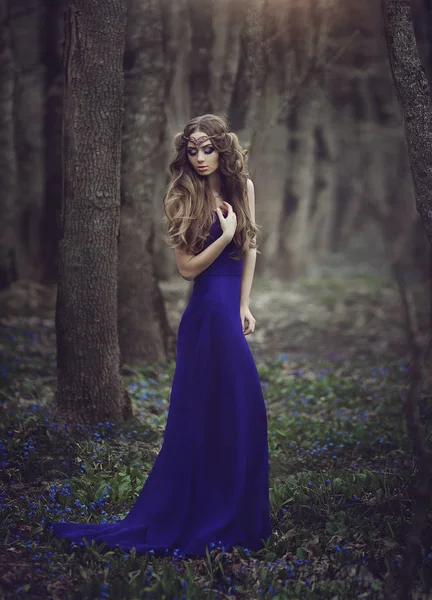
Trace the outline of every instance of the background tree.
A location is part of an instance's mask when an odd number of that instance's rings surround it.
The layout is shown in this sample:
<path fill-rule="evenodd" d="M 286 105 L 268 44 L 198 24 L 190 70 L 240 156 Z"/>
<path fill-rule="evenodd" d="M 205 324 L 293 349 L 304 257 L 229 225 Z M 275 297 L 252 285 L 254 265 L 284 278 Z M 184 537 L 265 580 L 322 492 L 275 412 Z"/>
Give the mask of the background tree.
<path fill-rule="evenodd" d="M 17 279 L 16 252 L 16 204 L 17 184 L 15 143 L 14 110 L 15 79 L 13 57 L 11 45 L 11 35 L 8 8 L 5 0 L 1 0 L 0 5 L 0 145 L 2 149 L 0 156 L 0 183 L 2 191 L 2 200 L 0 204 L 0 290 L 6 288 Z"/>
<path fill-rule="evenodd" d="M 188 13 L 190 25 L 190 47 L 189 70 L 189 84 L 191 115 L 196 115 L 209 113 L 213 111 L 213 103 L 210 91 L 211 70 L 209 66 L 211 62 L 214 39 L 213 26 L 213 12 L 218 6 L 214 3 L 203 3 L 199 0 L 187 0 L 188 6 Z"/>
<path fill-rule="evenodd" d="M 119 254 L 118 287 L 118 326 L 121 357 L 122 361 L 130 365 L 145 362 L 159 363 L 174 357 L 175 339 L 167 320 L 162 297 L 155 274 L 153 204 L 156 174 L 166 160 L 164 143 L 165 121 L 164 109 L 166 78 L 163 17 L 160 0 L 129 0 L 126 43 L 124 58 L 125 75 L 123 140 L 122 145 L 122 197 Z"/>
<path fill-rule="evenodd" d="M 64 191 L 61 215 L 56 323 L 57 345 L 57 398 L 55 419 L 59 422 L 79 423 L 118 422 L 131 413 L 130 400 L 124 392 L 119 367 L 119 351 L 117 331 L 117 250 L 120 214 L 120 172 L 123 101 L 123 57 L 126 21 L 126 6 L 124 0 L 68 0 L 66 16 L 64 122 Z"/>
<path fill-rule="evenodd" d="M 45 284 L 55 284 L 57 279 L 58 235 L 58 222 L 60 217 L 62 190 L 62 125 L 64 74 L 62 59 L 64 28 L 64 22 L 65 0 L 47 0 L 47 9 L 42 38 L 43 50 L 43 62 L 45 66 L 45 99 L 43 128 L 44 134 L 44 145 L 45 191 L 40 230 L 41 238 L 42 278 Z"/>
<path fill-rule="evenodd" d="M 45 99 L 45 77 L 46 71 L 43 59 L 42 33 L 46 14 L 46 4 L 37 0 L 20 0 L 9 3 L 10 28 L 15 70 L 14 117 L 14 129 L 17 172 L 17 202 L 16 206 L 18 219 L 17 240 L 17 269 L 20 278 L 37 281 L 41 281 L 43 272 L 41 242 L 41 222 L 44 198 L 44 121 Z"/>

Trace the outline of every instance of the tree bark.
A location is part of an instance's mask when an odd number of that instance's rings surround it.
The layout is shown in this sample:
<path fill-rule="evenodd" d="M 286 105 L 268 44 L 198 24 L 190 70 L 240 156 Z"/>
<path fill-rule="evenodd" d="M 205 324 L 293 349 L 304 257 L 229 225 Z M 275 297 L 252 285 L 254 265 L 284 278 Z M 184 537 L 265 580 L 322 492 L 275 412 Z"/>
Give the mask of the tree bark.
<path fill-rule="evenodd" d="M 431 197 L 432 177 L 432 102 L 429 83 L 425 71 L 420 62 L 413 26 L 411 7 L 411 0 L 382 0 L 383 13 L 390 65 L 403 117 L 405 133 L 415 192 L 417 210 L 421 217 L 430 245 L 432 241 L 432 202 Z M 412 597 L 412 588 L 417 566 L 422 559 L 422 535 L 427 525 L 427 512 L 430 507 L 430 500 L 432 492 L 432 451 L 426 437 L 419 411 L 420 394 L 424 393 L 432 378 L 432 338 L 430 330 L 430 342 L 425 357 L 421 356 L 421 348 L 415 339 L 411 339 L 412 359 L 411 388 L 405 398 L 404 407 L 414 453 L 418 460 L 417 483 L 412 487 L 413 497 L 413 505 L 411 523 L 406 536 L 406 543 L 401 571 L 399 599 L 404 600 Z M 403 289 L 403 280 L 399 277 L 399 284 Z M 420 367 L 423 361 L 423 374 Z M 430 279 L 432 287 L 432 272 Z"/>
<path fill-rule="evenodd" d="M 428 239 L 432 243 L 432 200 L 430 192 L 432 188 L 432 171 L 430 167 L 432 160 L 432 103 L 429 84 L 424 70 L 420 62 L 415 39 L 412 22 L 410 0 L 382 0 L 390 62 L 397 96 L 402 112 L 406 140 L 416 196 L 416 205 L 423 222 Z"/>
<path fill-rule="evenodd" d="M 287 127 L 280 123 L 269 125 L 269 116 L 277 110 L 280 99 L 277 89 L 277 75 L 270 72 L 267 78 L 264 93 L 264 109 L 257 114 L 256 137 L 258 141 L 257 145 L 252 144 L 248 165 L 256 189 L 256 219 L 262 228 L 261 238 L 259 248 L 261 254 L 257 263 L 257 274 L 269 276 L 277 275 L 281 237 L 280 224 L 283 217 L 283 205 L 287 168 L 287 142 L 289 134 Z M 265 150 L 271 148 L 270 152 Z"/>
<path fill-rule="evenodd" d="M 0 0 L 0 145 L 1 149 L 0 158 L 0 187 L 2 194 L 0 205 L 0 290 L 6 288 L 17 279 L 16 256 L 16 241 L 17 236 L 16 215 L 17 170 L 14 137 L 14 102 L 15 80 L 13 57 L 11 46 L 10 26 L 7 11 L 6 0 Z"/>
<path fill-rule="evenodd" d="M 315 129 L 316 153 L 316 173 L 315 208 L 311 223 L 311 235 L 316 256 L 321 260 L 327 257 L 333 248 L 332 244 L 335 234 L 337 220 L 336 199 L 336 193 L 338 172 L 337 153 L 337 139 L 335 133 L 336 127 L 333 108 L 330 100 L 326 94 L 321 112 L 321 116 Z"/>
<path fill-rule="evenodd" d="M 10 5 L 10 19 L 13 48 L 16 70 L 16 81 L 14 99 L 15 131 L 15 140 L 17 159 L 17 205 L 19 234 L 17 240 L 17 268 L 19 277 L 38 281 L 42 279 L 41 237 L 40 232 L 44 193 L 44 144 L 43 135 L 45 76 L 45 68 L 42 57 L 43 53 L 42 36 L 43 26 L 46 15 L 46 7 L 43 0 L 14 0 Z"/>
<path fill-rule="evenodd" d="M 264 0 L 247 0 L 243 7 L 243 25 L 240 35 L 241 52 L 239 58 L 236 81 L 231 100 L 229 112 L 229 119 L 233 128 L 241 135 L 240 130 L 246 130 L 242 137 L 247 139 L 247 143 L 251 143 L 252 133 L 257 126 L 257 113 L 261 98 L 263 94 L 267 71 L 264 66 L 263 48 L 264 44 L 263 22 L 265 17 L 264 6 Z"/>
<path fill-rule="evenodd" d="M 244 12 L 244 2 L 225 0 L 218 0 L 217 9 L 214 13 L 213 18 L 214 40 L 211 67 L 211 88 L 210 92 L 212 100 L 213 110 L 215 114 L 228 118 L 230 104 L 235 88 L 241 49 L 239 32 L 245 19 Z M 231 126 L 235 129 L 236 125 L 231 122 Z"/>
<path fill-rule="evenodd" d="M 389 58 L 396 92 L 402 113 L 405 135 L 414 187 L 417 210 L 419 214 L 430 245 L 432 245 L 432 201 L 430 191 L 432 187 L 432 171 L 430 167 L 432 160 L 432 101 L 429 83 L 425 71 L 420 62 L 413 26 L 410 0 L 381 0 L 382 4 Z M 432 382 L 432 335 L 425 358 L 424 365 L 428 380 Z M 432 264 L 430 265 L 431 292 L 429 301 L 432 302 Z M 432 332 L 432 303 L 430 308 Z"/>
<path fill-rule="evenodd" d="M 298 128 L 293 131 L 291 139 L 290 168 L 291 176 L 288 181 L 289 186 L 295 205 L 294 211 L 289 210 L 288 215 L 285 206 L 284 228 L 282 234 L 284 252 L 281 253 L 279 268 L 281 277 L 286 278 L 297 277 L 303 274 L 313 255 L 312 247 L 314 236 L 310 234 L 311 220 L 316 202 L 316 146 L 315 131 L 319 109 L 318 99 L 310 98 L 294 109 L 297 116 Z"/>
<path fill-rule="evenodd" d="M 129 0 L 125 58 L 125 112 L 123 134 L 122 173 L 122 199 L 119 254 L 118 326 L 121 361 L 130 365 L 144 362 L 161 363 L 174 358 L 175 339 L 167 320 L 163 298 L 155 276 L 153 249 L 154 226 L 153 219 L 153 199 L 157 172 L 163 168 L 165 160 L 164 135 L 165 127 L 165 75 L 163 44 L 163 24 L 160 0 Z"/>
<path fill-rule="evenodd" d="M 120 372 L 117 327 L 117 252 L 120 212 L 120 179 L 123 96 L 123 75 L 122 66 L 126 20 L 125 0 L 68 0 L 65 18 L 65 72 L 63 162 L 64 189 L 60 229 L 58 286 L 56 316 L 58 384 L 55 420 L 90 425 L 103 421 L 120 422 L 131 415 L 130 400 L 124 392 Z"/>
<path fill-rule="evenodd" d="M 64 40 L 64 20 L 65 0 L 48 0 L 44 40 L 45 46 L 44 59 L 46 74 L 44 129 L 45 141 L 45 194 L 41 226 L 41 244 L 43 268 L 42 278 L 45 283 L 50 284 L 57 283 L 58 234 L 58 226 L 61 208 L 62 184 L 62 167 L 61 160 L 62 138 L 63 94 L 64 77 L 62 61 L 62 44 Z"/>
<path fill-rule="evenodd" d="M 178 0 L 174 3 L 170 0 L 160 0 L 164 23 L 164 46 L 166 61 L 165 67 L 168 71 L 167 80 L 166 104 L 165 108 L 167 123 L 167 142 L 172 150 L 172 136 L 183 128 L 189 118 L 190 108 L 190 93 L 188 81 L 190 54 L 190 28 L 188 6 L 188 0 Z"/>
<path fill-rule="evenodd" d="M 199 0 L 188 0 L 191 40 L 189 64 L 189 83 L 191 103 L 191 116 L 193 117 L 212 112 L 212 102 L 210 96 L 210 91 L 211 79 L 210 81 L 212 52 L 214 37 L 212 17 L 213 17 L 213 3 Z"/>

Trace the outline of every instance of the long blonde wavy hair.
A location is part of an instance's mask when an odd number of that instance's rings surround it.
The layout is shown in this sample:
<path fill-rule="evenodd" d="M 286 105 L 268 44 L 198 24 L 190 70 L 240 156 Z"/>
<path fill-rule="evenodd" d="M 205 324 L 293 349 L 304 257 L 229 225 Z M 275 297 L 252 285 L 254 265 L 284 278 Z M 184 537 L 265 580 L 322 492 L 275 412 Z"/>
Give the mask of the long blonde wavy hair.
<path fill-rule="evenodd" d="M 164 197 L 164 214 L 162 221 L 166 229 L 169 244 L 171 248 L 183 250 L 193 254 L 201 252 L 213 221 L 213 201 L 210 195 L 206 177 L 198 175 L 188 160 L 187 147 L 188 142 L 185 138 L 200 130 L 209 136 L 214 136 L 211 141 L 215 148 L 219 153 L 219 163 L 222 197 L 231 204 L 237 217 L 237 226 L 233 241 L 241 252 L 232 258 L 240 260 L 247 250 L 257 248 L 257 238 L 260 227 L 252 221 L 247 193 L 247 173 L 245 165 L 246 150 L 242 149 L 237 136 L 229 130 L 229 125 L 225 119 L 211 114 L 205 114 L 189 121 L 182 132 L 175 135 L 174 142 L 176 154 L 169 167 L 171 179 Z"/>

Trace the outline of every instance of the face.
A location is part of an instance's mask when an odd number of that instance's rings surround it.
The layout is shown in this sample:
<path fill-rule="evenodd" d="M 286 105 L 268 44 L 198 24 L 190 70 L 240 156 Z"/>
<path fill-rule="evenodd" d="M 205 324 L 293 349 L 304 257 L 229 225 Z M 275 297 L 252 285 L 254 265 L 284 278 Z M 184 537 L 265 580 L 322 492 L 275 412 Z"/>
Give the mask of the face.
<path fill-rule="evenodd" d="M 198 144 L 198 146 L 188 140 L 187 147 L 188 159 L 193 168 L 202 176 L 207 176 L 216 171 L 219 167 L 219 154 L 213 145 L 211 139 L 205 140 Z M 198 131 L 191 134 L 190 136 L 198 140 L 203 136 L 207 136 L 207 134 L 203 132 Z"/>

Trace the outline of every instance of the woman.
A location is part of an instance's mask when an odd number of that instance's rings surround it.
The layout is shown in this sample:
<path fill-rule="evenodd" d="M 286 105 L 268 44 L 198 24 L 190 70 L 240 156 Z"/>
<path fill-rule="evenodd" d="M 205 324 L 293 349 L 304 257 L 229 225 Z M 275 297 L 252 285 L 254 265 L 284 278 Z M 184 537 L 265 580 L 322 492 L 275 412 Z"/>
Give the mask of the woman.
<path fill-rule="evenodd" d="M 175 137 L 176 156 L 170 166 L 172 178 L 164 200 L 165 222 L 180 274 L 186 279 L 194 281 L 193 291 L 180 323 L 178 332 L 176 365 L 163 444 L 141 492 L 127 516 L 117 523 L 99 524 L 56 523 L 54 528 L 57 535 L 79 542 L 83 537 L 127 550 L 135 546 L 138 553 L 150 552 L 159 555 L 174 551 L 189 555 L 205 555 L 216 544 L 228 549 L 236 544 L 257 551 L 271 532 L 269 505 L 267 414 L 259 376 L 245 336 L 254 331 L 255 322 L 248 305 L 256 258 L 256 233 L 253 183 L 246 177 L 243 152 L 235 134 L 229 131 L 226 121 L 213 115 L 206 115 L 190 120 L 182 133 Z"/>

